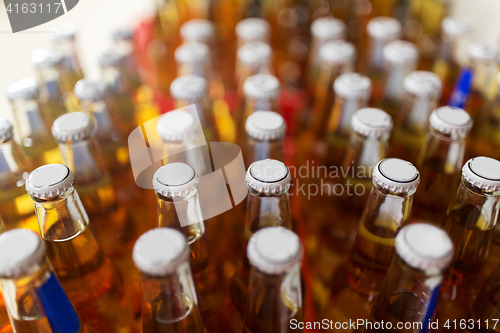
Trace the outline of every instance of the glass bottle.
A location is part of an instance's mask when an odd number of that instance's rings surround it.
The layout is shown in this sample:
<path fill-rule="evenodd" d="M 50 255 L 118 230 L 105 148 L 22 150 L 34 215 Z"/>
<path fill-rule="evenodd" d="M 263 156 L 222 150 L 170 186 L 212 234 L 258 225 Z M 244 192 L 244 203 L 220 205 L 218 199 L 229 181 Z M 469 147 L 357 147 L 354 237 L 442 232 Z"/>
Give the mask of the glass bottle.
<path fill-rule="evenodd" d="M 223 307 L 225 296 L 225 285 L 220 268 L 214 260 L 221 261 L 222 258 L 213 256 L 210 250 L 209 242 L 205 227 L 205 221 L 202 214 L 200 203 L 200 197 L 197 189 L 199 181 L 194 169 L 185 163 L 169 163 L 159 168 L 153 178 L 153 185 L 157 198 L 157 224 L 159 228 L 167 227 L 176 229 L 182 232 L 186 238 L 191 251 L 191 266 L 194 281 L 198 296 L 201 313 L 208 331 L 213 332 L 225 332 L 226 319 Z"/>
<path fill-rule="evenodd" d="M 177 65 L 177 76 L 192 75 L 200 76 L 208 80 L 212 77 L 212 70 L 210 62 L 210 50 L 207 45 L 199 42 L 189 42 L 181 44 L 175 51 L 175 57 Z"/>
<path fill-rule="evenodd" d="M 116 47 L 118 52 L 122 53 L 126 57 L 127 79 L 127 83 L 128 81 L 135 90 L 141 86 L 141 80 L 137 66 L 134 51 L 134 33 L 131 29 L 125 28 L 117 28 L 112 33 L 112 38 L 114 43 L 114 47 Z"/>
<path fill-rule="evenodd" d="M 281 226 L 288 229 L 292 229 L 292 222 L 289 199 L 289 191 L 291 179 L 290 171 L 283 163 L 276 160 L 267 159 L 255 162 L 248 168 L 246 180 L 249 192 L 246 203 L 245 222 L 242 251 L 245 252 L 251 236 L 260 229 L 276 226 Z M 250 278 L 250 265 L 247 258 L 243 257 L 239 267 L 231 279 L 229 287 L 228 312 L 232 332 L 241 332 L 243 326 L 243 322 Z"/>
<path fill-rule="evenodd" d="M 245 44 L 238 48 L 235 74 L 238 90 L 238 96 L 243 96 L 244 91 L 243 89 L 244 83 L 248 77 L 258 74 L 272 74 L 273 72 L 271 59 L 273 54 L 271 48 L 268 44 L 261 42 L 251 42 Z"/>
<path fill-rule="evenodd" d="M 500 197 L 500 176 L 498 172 L 500 165 L 499 161 L 486 157 L 475 157 L 466 162 L 462 170 L 462 179 L 454 199 L 448 208 L 443 228 L 448 234 L 454 243 L 455 251 L 453 261 L 445 277 L 439 302 L 437 316 L 440 322 L 463 318 L 477 294 L 484 280 L 483 273 L 486 258 L 490 249 L 491 238 L 498 218 Z M 444 331 L 444 326 L 439 328 Z"/>
<path fill-rule="evenodd" d="M 31 61 L 36 69 L 39 78 L 43 84 L 42 93 L 40 97 L 43 106 L 47 111 L 50 125 L 58 117 L 66 113 L 67 112 L 61 87 L 60 70 L 60 66 L 62 59 L 61 55 L 57 50 L 43 49 L 37 49 L 31 53 Z"/>
<path fill-rule="evenodd" d="M 247 248 L 247 255 L 251 266 L 247 300 L 246 305 L 243 333 L 303 332 L 305 330 L 292 328 L 293 323 L 303 322 L 301 279 L 300 269 L 303 252 L 299 237 L 293 232 L 283 227 L 269 227 L 260 230 L 251 236 Z"/>
<path fill-rule="evenodd" d="M 449 190 L 457 187 L 460 182 L 461 169 L 463 165 L 467 135 L 472 128 L 472 120 L 468 113 L 462 109 L 449 107 L 442 107 L 433 111 L 429 119 L 430 130 L 417 160 L 416 166 L 420 172 L 421 178 L 419 189 L 415 195 L 413 216 L 422 221 L 427 221 L 439 226 L 445 218 L 447 208 L 453 199 L 454 192 Z"/>
<path fill-rule="evenodd" d="M 2 328 L 2 331 L 24 333 L 36 333 L 41 332 L 54 333 L 58 332 L 77 333 L 88 333 L 74 308 L 60 284 L 47 257 L 44 245 L 37 234 L 31 231 L 23 229 L 14 229 L 4 233 L 0 237 L 0 283 L 10 319 L 12 328 Z"/>
<path fill-rule="evenodd" d="M 402 227 L 409 223 L 411 214 L 413 197 L 419 182 L 419 174 L 416 168 L 409 162 L 393 158 L 388 158 L 379 162 L 373 171 L 373 186 L 366 203 L 355 240 L 346 263 L 337 269 L 331 282 L 332 290 L 323 312 L 323 317 L 335 321 L 345 321 L 361 319 L 367 319 L 375 298 L 380 290 L 382 282 L 395 253 L 394 245 L 396 236 Z"/>
<path fill-rule="evenodd" d="M 9 317 L 1 291 L 1 287 L 0 290 L 0 331 L 4 331 L 6 333 L 11 333 L 13 332 L 11 323 L 10 322 Z M 1 217 L 0 218 L 0 233 L 4 233 L 7 230 L 5 225 Z"/>
<path fill-rule="evenodd" d="M 15 228 L 26 228 L 39 233 L 39 229 L 32 202 L 24 189 L 25 181 L 28 176 L 31 166 L 19 145 L 14 141 L 13 128 L 9 121 L 4 117 L 0 115 L 0 208 L 1 216 L 7 230 Z"/>
<path fill-rule="evenodd" d="M 57 144 L 50 134 L 48 127 L 49 120 L 40 105 L 38 83 L 32 76 L 15 81 L 6 87 L 6 95 L 11 103 L 16 126 L 17 138 L 26 155 L 34 167 L 49 163 L 55 163 L 60 162 L 61 157 L 57 148 Z"/>
<path fill-rule="evenodd" d="M 447 234 L 439 228 L 423 223 L 415 223 L 402 228 L 396 237 L 395 245 L 396 254 L 388 270 L 378 294 L 375 300 L 368 320 L 360 332 L 424 332 L 428 331 L 433 320 L 444 274 L 453 257 L 453 245 Z"/>
<path fill-rule="evenodd" d="M 26 189 L 33 201 L 47 255 L 61 284 L 85 325 L 97 332 L 136 332 L 133 325 L 134 316 L 130 302 L 129 296 L 125 291 L 125 286 L 122 277 L 110 260 L 103 252 L 96 240 L 89 224 L 89 219 L 74 187 L 74 175 L 66 166 L 59 164 L 49 164 L 35 169 L 29 176 L 26 183 Z"/>
<path fill-rule="evenodd" d="M 133 254 L 134 262 L 142 274 L 142 288 L 143 292 L 142 303 L 142 332 L 147 333 L 167 332 L 186 333 L 206 333 L 198 302 L 194 283 L 189 263 L 190 255 L 189 247 L 183 234 L 175 229 L 167 228 L 158 228 L 147 232 L 138 239 L 134 247 Z"/>
<path fill-rule="evenodd" d="M 440 79 L 436 74 L 425 71 L 415 71 L 404 78 L 403 85 L 403 96 L 399 105 L 399 109 L 395 112 L 395 123 L 394 132 L 391 138 L 391 155 L 401 158 L 416 164 L 418 156 L 425 142 L 429 129 L 429 117 L 432 111 L 436 109 L 441 92 L 442 85 Z"/>

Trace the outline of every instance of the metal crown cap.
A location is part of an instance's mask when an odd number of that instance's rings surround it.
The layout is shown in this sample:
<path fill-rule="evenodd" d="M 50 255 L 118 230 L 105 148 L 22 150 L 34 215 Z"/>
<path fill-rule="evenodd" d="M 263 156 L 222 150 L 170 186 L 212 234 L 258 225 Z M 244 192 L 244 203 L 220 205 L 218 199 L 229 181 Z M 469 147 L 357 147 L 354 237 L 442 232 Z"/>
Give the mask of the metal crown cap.
<path fill-rule="evenodd" d="M 488 191 L 496 191 L 500 190 L 500 161 L 492 158 L 481 156 L 483 157 L 476 157 L 471 159 L 466 162 L 462 169 L 462 176 L 470 183 L 474 186 L 480 189 Z"/>
<path fill-rule="evenodd" d="M 5 91 L 7 97 L 10 101 L 14 101 L 19 99 L 29 101 L 27 100 L 37 99 L 39 96 L 39 89 L 37 81 L 34 77 L 27 77 L 13 82 L 8 85 Z"/>
<path fill-rule="evenodd" d="M 352 43 L 341 40 L 336 40 L 327 42 L 320 47 L 319 51 L 319 55 L 321 62 L 331 63 L 335 65 L 341 65 L 351 63 L 354 61 L 356 54 L 356 49 Z"/>
<path fill-rule="evenodd" d="M 442 22 L 442 30 L 443 34 L 452 38 L 459 37 L 470 33 L 473 31 L 473 27 L 468 20 L 452 17 L 445 17 Z"/>
<path fill-rule="evenodd" d="M 197 75 L 186 75 L 175 78 L 172 82 L 170 88 L 170 92 L 173 98 L 177 100 L 185 100 L 193 103 L 197 102 L 208 94 L 208 84 L 206 80 L 202 77 Z"/>
<path fill-rule="evenodd" d="M 429 119 L 431 127 L 437 131 L 445 134 L 449 134 L 453 138 L 464 138 L 468 135 L 472 128 L 473 124 L 472 118 L 470 116 L 466 111 L 457 107 L 445 106 L 437 109 L 432 112 Z"/>
<path fill-rule="evenodd" d="M 268 140 L 281 139 L 285 136 L 286 130 L 286 124 L 284 119 L 281 115 L 276 112 L 270 111 L 256 111 L 248 117 L 245 125 L 245 129 L 248 135 L 253 138 L 257 140 Z"/>
<path fill-rule="evenodd" d="M 294 232 L 283 227 L 268 227 L 257 231 L 251 237 L 247 246 L 247 256 L 252 266 L 267 274 L 274 275 L 279 275 L 287 273 L 288 271 L 301 263 L 303 253 L 302 246 L 299 238 Z"/>
<path fill-rule="evenodd" d="M 116 50 L 111 50 L 105 52 L 101 54 L 99 58 L 99 62 L 100 66 L 105 67 L 115 67 L 121 64 L 124 64 L 126 60 L 126 54 L 122 52 L 120 52 Z"/>
<path fill-rule="evenodd" d="M 162 140 L 166 142 L 177 142 L 186 140 L 191 138 L 196 135 L 197 129 L 194 117 L 189 113 L 185 111 L 179 110 L 175 110 L 166 113 L 159 118 L 157 125 L 157 131 Z"/>
<path fill-rule="evenodd" d="M 44 245 L 39 236 L 33 231 L 20 228 L 7 231 L 0 235 L 0 278 L 15 278 L 29 274 L 32 269 L 43 260 L 45 253 Z"/>
<path fill-rule="evenodd" d="M 315 20 L 311 25 L 311 33 L 313 37 L 321 41 L 329 40 L 344 39 L 346 31 L 346 27 L 345 23 L 341 20 L 330 17 L 323 17 Z"/>
<path fill-rule="evenodd" d="M 12 140 L 13 136 L 13 127 L 6 117 L 2 116 L 0 116 L 0 144 Z"/>
<path fill-rule="evenodd" d="M 55 50 L 47 49 L 37 49 L 32 52 L 31 57 L 31 61 L 34 66 L 39 69 L 44 68 L 50 68 L 55 67 L 61 62 L 62 56 L 60 52 Z"/>
<path fill-rule="evenodd" d="M 487 43 L 483 41 L 476 41 L 468 44 L 468 54 L 469 58 L 473 61 L 480 62 L 498 62 L 500 57 L 500 49 L 495 45 Z"/>
<path fill-rule="evenodd" d="M 245 81 L 243 87 L 244 92 L 245 96 L 250 98 L 257 99 L 277 99 L 279 95 L 280 89 L 280 82 L 275 76 L 267 74 L 257 74 L 248 77 Z"/>
<path fill-rule="evenodd" d="M 184 42 L 201 42 L 205 43 L 210 41 L 215 38 L 215 29 L 214 25 L 210 20 L 202 19 L 192 19 L 182 24 L 180 28 L 180 33 L 181 37 Z"/>
<path fill-rule="evenodd" d="M 373 108 L 364 108 L 355 112 L 351 120 L 351 125 L 354 131 L 364 136 L 378 138 L 387 135 L 391 132 L 393 125 L 392 118 L 385 112 L 379 109 Z"/>
<path fill-rule="evenodd" d="M 76 25 L 72 22 L 68 22 L 63 24 L 62 24 L 54 28 L 53 33 L 51 36 L 52 39 L 57 42 L 65 40 L 71 40 L 75 38 L 76 32 Z"/>
<path fill-rule="evenodd" d="M 48 164 L 39 167 L 30 173 L 26 182 L 26 191 L 33 197 L 39 199 L 51 199 L 61 194 L 74 185 L 74 175 L 65 165 L 59 164 Z"/>
<path fill-rule="evenodd" d="M 410 266 L 423 271 L 442 271 L 447 268 L 453 258 L 454 248 L 451 240 L 445 231 L 439 228 L 429 224 L 419 223 L 415 223 L 405 226 L 400 230 L 395 239 L 395 243 L 396 251 L 400 258 Z"/>
<path fill-rule="evenodd" d="M 400 38 L 402 31 L 402 26 L 400 22 L 396 19 L 391 17 L 386 17 L 382 16 L 380 17 L 376 17 L 370 20 L 367 25 L 367 31 L 370 37 L 376 39 L 387 41 L 391 41 Z"/>
<path fill-rule="evenodd" d="M 334 82 L 333 87 L 336 94 L 341 97 L 347 99 L 368 100 L 371 95 L 372 85 L 371 81 L 367 76 L 357 73 L 346 73 L 339 76 Z"/>
<path fill-rule="evenodd" d="M 178 63 L 200 63 L 207 62 L 210 56 L 210 52 L 209 47 L 205 44 L 197 42 L 188 42 L 183 44 L 176 48 L 175 53 L 175 58 Z"/>
<path fill-rule="evenodd" d="M 247 171 L 246 177 L 247 185 L 254 190 L 261 193 L 270 194 L 276 194 L 288 190 L 290 185 L 291 177 L 289 170 L 285 164 L 277 160 L 269 159 L 257 161 L 251 164 Z"/>
<path fill-rule="evenodd" d="M 112 33 L 112 39 L 115 41 L 132 41 L 133 39 L 133 32 L 131 29 L 127 28 L 117 28 L 119 29 L 115 29 Z"/>
<path fill-rule="evenodd" d="M 271 47 L 267 44 L 262 42 L 250 42 L 252 43 L 247 43 L 240 47 L 237 52 L 237 56 L 240 61 L 246 64 L 252 65 L 261 64 L 269 62 L 272 56 L 272 51 Z"/>
<path fill-rule="evenodd" d="M 180 265 L 189 261 L 190 250 L 184 235 L 180 231 L 170 228 L 157 228 L 148 231 L 139 237 L 134 246 L 132 256 L 136 267 L 144 274 L 154 276 L 163 276 L 173 274 Z"/>
<path fill-rule="evenodd" d="M 439 99 L 441 95 L 442 87 L 441 79 L 434 73 L 426 71 L 414 71 L 405 77 L 403 84 L 405 90 L 416 96 L 421 97 L 430 97 L 434 98 Z"/>
<path fill-rule="evenodd" d="M 197 189 L 199 181 L 193 168 L 185 163 L 169 163 L 159 168 L 155 173 L 153 179 L 153 187 L 156 192 L 166 197 L 180 197 L 188 194 Z"/>
<path fill-rule="evenodd" d="M 258 42 L 256 41 L 265 42 L 268 40 L 270 33 L 271 28 L 268 22 L 260 18 L 248 18 L 240 21 L 236 26 L 235 30 L 238 38 L 250 42 Z"/>
<path fill-rule="evenodd" d="M 80 101 L 84 100 L 88 100 L 93 102 L 97 102 L 103 100 L 106 95 L 106 88 L 107 90 L 106 84 L 103 80 L 99 79 L 84 78 L 80 80 L 75 84 L 74 91 L 75 95 Z"/>
<path fill-rule="evenodd" d="M 415 66 L 418 61 L 419 57 L 419 52 L 417 48 L 414 44 L 404 41 L 400 40 L 396 40 L 387 44 L 383 49 L 383 55 L 384 61 L 392 65 L 411 65 Z"/>
<path fill-rule="evenodd" d="M 58 142 L 67 143 L 74 143 L 86 140 L 93 136 L 95 129 L 94 121 L 87 115 L 81 112 L 71 112 L 58 117 L 54 122 L 52 126 L 52 135 Z"/>
<path fill-rule="evenodd" d="M 373 183 L 387 190 L 398 193 L 411 192 L 416 190 L 420 181 L 419 172 L 412 163 L 396 158 L 388 158 L 380 161 L 376 166 L 373 173 Z"/>

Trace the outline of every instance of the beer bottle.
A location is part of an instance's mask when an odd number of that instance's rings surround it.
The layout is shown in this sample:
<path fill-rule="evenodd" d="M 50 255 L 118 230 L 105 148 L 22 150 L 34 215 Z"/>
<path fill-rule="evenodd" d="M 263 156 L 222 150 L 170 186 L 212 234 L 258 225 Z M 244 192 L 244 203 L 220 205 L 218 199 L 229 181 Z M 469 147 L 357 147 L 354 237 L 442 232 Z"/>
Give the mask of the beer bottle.
<path fill-rule="evenodd" d="M 414 216 L 419 220 L 431 222 L 436 225 L 440 226 L 445 217 L 447 208 L 453 198 L 454 192 L 449 190 L 457 187 L 460 182 L 461 169 L 465 152 L 466 138 L 472 127 L 472 120 L 468 113 L 462 109 L 449 107 L 442 107 L 433 111 L 429 119 L 430 130 L 417 160 L 416 166 L 420 172 L 421 178 L 419 189 L 415 194 L 414 207 Z"/>
<path fill-rule="evenodd" d="M 303 332 L 303 329 L 292 329 L 292 323 L 303 322 L 301 280 L 300 269 L 303 252 L 299 237 L 293 232 L 283 227 L 269 227 L 258 231 L 250 238 L 247 248 L 247 256 L 251 266 L 247 300 L 246 305 L 243 333 L 252 333 L 297 332 Z"/>
<path fill-rule="evenodd" d="M 373 171 L 373 186 L 365 206 L 359 225 L 356 237 L 346 264 L 340 266 L 334 274 L 331 284 L 331 292 L 324 311 L 324 318 L 340 322 L 361 319 L 367 319 L 374 300 L 377 295 L 395 252 L 394 246 L 395 238 L 401 228 L 409 222 L 411 214 L 413 197 L 419 182 L 419 174 L 416 168 L 409 162 L 393 158 L 388 158 L 379 162 Z"/>
<path fill-rule="evenodd" d="M 246 179 L 249 192 L 246 203 L 245 221 L 242 252 L 245 252 L 250 237 L 257 231 L 264 228 L 276 226 L 281 226 L 288 229 L 292 229 L 292 222 L 288 192 L 290 187 L 291 177 L 289 169 L 283 163 L 276 160 L 268 159 L 252 163 L 248 169 Z M 228 317 L 231 322 L 231 332 L 241 332 L 243 326 L 243 322 L 247 300 L 248 290 L 250 275 L 250 266 L 247 258 L 243 258 L 242 262 L 231 279 L 229 287 L 228 312 Z"/>
<path fill-rule="evenodd" d="M 418 155 L 425 142 L 428 131 L 428 127 L 429 117 L 431 113 L 437 106 L 441 91 L 442 84 L 439 78 L 436 74 L 425 71 L 415 71 L 404 78 L 403 85 L 403 94 L 399 108 L 396 112 L 395 117 L 395 125 L 394 132 L 391 138 L 391 155 L 401 158 L 416 164 Z"/>
<path fill-rule="evenodd" d="M 269 24 L 266 20 L 255 17 L 242 19 L 236 26 L 235 30 L 237 38 L 237 47 L 238 49 L 247 43 L 259 42 L 270 43 L 271 33 L 271 28 Z"/>
<path fill-rule="evenodd" d="M 453 244 L 447 234 L 439 228 L 423 223 L 415 223 L 402 228 L 396 237 L 395 244 L 396 254 L 388 270 L 378 294 L 375 300 L 368 320 L 360 332 L 428 332 L 434 315 L 444 274 L 453 257 Z"/>
<path fill-rule="evenodd" d="M 445 277 L 438 306 L 438 320 L 443 323 L 449 320 L 462 319 L 476 296 L 483 282 L 483 270 L 490 247 L 491 239 L 499 212 L 500 190 L 500 177 L 498 173 L 500 162 L 489 157 L 475 157 L 466 162 L 462 170 L 462 179 L 454 199 L 448 208 L 445 222 L 442 226 L 454 243 L 455 251 L 453 261 Z M 444 331 L 444 326 L 439 328 Z"/>
<path fill-rule="evenodd" d="M 454 86 L 458 79 L 461 68 L 458 59 L 461 43 L 466 36 L 472 32 L 472 25 L 466 20 L 453 17 L 447 17 L 442 21 L 440 42 L 434 62 L 432 71 L 438 75 L 443 83 L 443 91 L 440 104 L 446 104 L 449 100 Z"/>
<path fill-rule="evenodd" d="M 0 197 L 0 208 L 1 216 L 7 230 L 15 228 L 26 228 L 39 233 L 38 223 L 34 212 L 33 205 L 28 195 L 24 189 L 25 182 L 31 167 L 24 153 L 15 140 L 14 142 L 13 128 L 9 121 L 4 117 L 0 115 L 0 182 L 1 186 Z"/>
<path fill-rule="evenodd" d="M 216 258 L 211 255 L 208 238 L 205 229 L 205 222 L 201 211 L 200 200 L 197 189 L 198 183 L 198 176 L 192 167 L 184 163 L 169 163 L 159 168 L 153 178 L 153 185 L 157 198 L 157 226 L 161 228 L 166 227 L 177 229 L 184 234 L 191 249 L 191 268 L 200 306 L 201 313 L 208 331 L 213 332 L 225 332 L 226 321 L 224 317 L 223 305 L 225 297 L 224 282 L 222 278 L 222 273 L 215 264 L 214 259 L 220 262 L 224 258 Z"/>
<path fill-rule="evenodd" d="M 141 86 L 141 80 L 137 66 L 134 53 L 134 32 L 130 29 L 124 28 L 120 28 L 112 31 L 112 37 L 114 45 L 118 52 L 123 53 L 126 59 L 125 62 L 127 81 L 135 90 Z"/>
<path fill-rule="evenodd" d="M 50 125 L 58 117 L 66 113 L 67 112 L 61 87 L 60 70 L 60 66 L 62 59 L 61 55 L 57 50 L 42 49 L 38 49 L 32 52 L 31 57 L 32 64 L 35 66 L 39 78 L 43 84 L 43 91 L 40 97 L 43 107 L 47 110 Z"/>
<path fill-rule="evenodd" d="M 202 319 L 189 263 L 190 255 L 189 247 L 183 234 L 175 229 L 167 228 L 158 228 L 147 232 L 140 237 L 135 244 L 133 254 L 135 264 L 142 274 L 142 288 L 143 292 L 142 305 L 142 332 L 147 333 L 167 332 L 186 333 L 206 333 Z"/>
<path fill-rule="evenodd" d="M 29 176 L 26 183 L 26 189 L 33 200 L 42 238 L 46 247 L 47 255 L 61 284 L 85 325 L 97 332 L 136 332 L 133 326 L 134 315 L 132 309 L 129 296 L 125 291 L 125 286 L 121 275 L 105 254 L 96 240 L 89 224 L 89 218 L 74 187 L 74 175 L 66 166 L 59 164 L 48 164 L 34 170 Z M 110 238 L 103 241 L 112 241 L 114 236 L 110 234 Z"/>
<path fill-rule="evenodd" d="M 31 231 L 23 229 L 14 229 L 4 233 L 0 237 L 0 283 L 10 319 L 12 328 L 3 327 L 2 331 L 24 333 L 36 333 L 41 332 L 54 333 L 58 332 L 77 333 L 88 333 L 74 308 L 60 284 L 46 255 L 44 245 L 37 234 Z"/>
<path fill-rule="evenodd" d="M 373 103 L 388 113 L 391 117 L 396 118 L 397 112 L 400 108 L 404 93 L 404 81 L 405 77 L 416 69 L 419 58 L 418 48 L 413 44 L 405 41 L 397 40 L 386 45 L 383 50 L 383 65 L 384 67 L 380 89 L 374 81 L 374 91 L 380 92 L 380 95 L 373 95 Z"/>
<path fill-rule="evenodd" d="M 177 65 L 177 76 L 190 75 L 198 75 L 208 80 L 211 76 L 210 53 L 209 47 L 205 44 L 197 42 L 189 42 L 181 45 L 175 50 L 175 58 Z"/>
<path fill-rule="evenodd" d="M 268 44 L 261 42 L 253 42 L 249 43 L 246 43 L 237 50 L 237 59 L 235 73 L 236 80 L 238 87 L 238 95 L 243 96 L 243 85 L 247 78 L 253 75 L 260 74 L 272 74 L 273 71 L 271 62 L 272 58 L 272 49 Z"/>
<path fill-rule="evenodd" d="M 57 144 L 51 136 L 48 128 L 49 120 L 39 102 L 39 91 L 37 81 L 32 77 L 27 77 L 16 81 L 7 86 L 6 91 L 7 97 L 11 103 L 15 120 L 16 129 L 19 142 L 29 160 L 34 167 L 49 163 L 55 163 L 60 162 L 61 156 L 57 148 Z"/>

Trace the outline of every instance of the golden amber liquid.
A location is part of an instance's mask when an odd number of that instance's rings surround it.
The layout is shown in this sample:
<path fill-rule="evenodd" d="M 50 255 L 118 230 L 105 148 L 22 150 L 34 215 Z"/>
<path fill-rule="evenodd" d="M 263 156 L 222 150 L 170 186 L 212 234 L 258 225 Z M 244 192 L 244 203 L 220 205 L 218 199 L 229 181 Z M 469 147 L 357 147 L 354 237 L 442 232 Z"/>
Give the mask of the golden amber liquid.
<path fill-rule="evenodd" d="M 0 333 L 9 333 L 13 332 L 11 323 L 10 323 L 8 314 L 5 305 L 3 297 L 0 290 Z"/>
<path fill-rule="evenodd" d="M 34 168 L 47 164 L 58 163 L 62 163 L 62 158 L 57 144 L 55 140 L 51 139 L 44 142 L 36 142 L 36 139 L 34 139 L 34 146 L 30 147 L 26 146 L 22 146 L 22 148 L 30 162 L 31 162 Z"/>
<path fill-rule="evenodd" d="M 24 228 L 32 230 L 39 234 L 40 232 L 37 219 L 35 215 L 33 202 L 24 187 L 24 182 L 22 182 L 21 186 L 8 189 L 2 189 L 0 192 L 0 208 L 1 216 L 7 230 L 18 228 Z"/>
<path fill-rule="evenodd" d="M 461 330 L 461 332 L 474 333 L 491 333 L 500 332 L 500 325 L 498 325 L 497 321 L 500 317 L 500 285 L 497 283 L 490 288 L 483 288 L 478 294 L 466 317 L 465 318 L 474 320 L 474 329 L 469 329 Z"/>

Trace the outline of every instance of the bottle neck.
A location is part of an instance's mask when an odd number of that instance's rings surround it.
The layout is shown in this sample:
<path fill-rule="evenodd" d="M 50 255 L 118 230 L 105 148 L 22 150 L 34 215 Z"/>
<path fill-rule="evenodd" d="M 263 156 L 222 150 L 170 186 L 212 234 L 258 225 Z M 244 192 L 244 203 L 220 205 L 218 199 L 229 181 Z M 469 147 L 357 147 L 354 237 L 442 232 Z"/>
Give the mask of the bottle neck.
<path fill-rule="evenodd" d="M 31 147 L 41 143 L 52 141 L 53 139 L 48 128 L 48 124 L 47 120 L 42 113 L 38 101 L 33 99 L 28 101 L 22 100 L 17 100 L 13 102 L 13 111 L 16 122 L 16 130 L 22 146 Z"/>
<path fill-rule="evenodd" d="M 344 98 L 338 95 L 336 95 L 331 113 L 328 122 L 326 133 L 328 140 L 332 140 L 336 141 L 338 139 L 347 143 L 352 132 L 351 123 L 351 119 L 355 112 L 363 108 L 367 107 L 367 100 L 363 99 L 349 98 Z"/>
<path fill-rule="evenodd" d="M 421 152 L 417 163 L 419 168 L 424 165 L 432 165 L 434 172 L 449 175 L 457 175 L 461 174 L 461 169 L 463 165 L 464 156 L 465 152 L 466 138 L 464 137 L 453 138 L 448 135 L 439 132 L 432 128 L 431 128 L 427 137 L 426 142 Z M 422 179 L 424 183 L 427 180 Z"/>
<path fill-rule="evenodd" d="M 188 75 L 195 75 L 203 77 L 208 82 L 210 82 L 211 76 L 211 68 L 210 61 L 206 60 L 205 61 L 195 62 L 177 62 L 178 71 L 178 77 Z"/>
<path fill-rule="evenodd" d="M 60 84 L 60 76 L 57 68 L 51 67 L 43 68 L 38 71 L 38 73 L 44 85 L 48 100 L 63 101 L 63 96 Z"/>
<path fill-rule="evenodd" d="M 373 170 L 378 162 L 387 156 L 389 134 L 378 137 L 368 137 L 356 132 L 353 132 L 350 138 L 349 146 L 344 157 L 343 164 L 344 171 L 353 168 L 354 173 L 348 172 L 346 178 L 348 179 L 364 181 L 369 180 L 371 189 Z"/>
<path fill-rule="evenodd" d="M 396 122 L 396 126 L 395 131 L 404 133 L 406 135 L 420 138 L 422 142 L 428 132 L 428 123 L 431 112 L 437 108 L 437 99 L 428 97 L 420 97 L 407 92 L 406 92 L 402 101 Z"/>
<path fill-rule="evenodd" d="M 411 73 L 414 69 L 412 65 L 393 65 L 387 64 L 384 73 L 384 98 L 386 101 L 399 103 L 403 99 L 404 93 L 403 82 L 405 77 Z"/>
<path fill-rule="evenodd" d="M 369 71 L 376 72 L 381 72 L 383 69 L 383 48 L 387 45 L 388 41 L 383 39 L 370 38 L 369 43 Z"/>
<path fill-rule="evenodd" d="M 498 66 L 495 61 L 487 61 L 483 62 L 474 62 L 471 64 L 472 72 L 473 70 L 472 90 L 478 93 L 486 100 L 490 99 L 491 95 L 491 88 L 496 77 L 494 73 L 497 73 Z"/>
<path fill-rule="evenodd" d="M 239 124 L 240 130 L 244 131 L 245 124 L 248 117 L 257 111 L 274 111 L 279 112 L 278 99 L 276 98 L 259 98 L 245 97 L 244 110 L 244 116 L 240 125 Z"/>
<path fill-rule="evenodd" d="M 4 143 L 0 144 L 0 183 L 2 184 L 2 188 L 5 189 L 19 186 L 19 180 L 23 185 L 30 169 L 30 168 L 24 154 L 21 149 L 15 141 L 12 139 Z"/>
<path fill-rule="evenodd" d="M 447 63 L 456 62 L 455 58 L 455 54 L 458 44 L 459 40 L 460 39 L 443 36 L 439 48 L 437 55 L 437 58 L 443 60 Z"/>
<path fill-rule="evenodd" d="M 112 117 L 109 110 L 108 106 L 105 101 L 101 101 L 93 102 L 83 100 L 85 101 L 81 101 L 81 110 L 87 114 L 95 119 L 96 125 L 96 137 L 98 141 L 101 145 L 109 144 L 109 142 L 113 142 L 120 141 L 121 139 L 120 135 L 115 128 Z"/>
<path fill-rule="evenodd" d="M 283 146 L 283 138 L 270 140 L 264 139 L 261 140 L 253 138 L 247 135 L 247 143 L 246 147 L 244 160 L 247 167 L 251 165 L 254 162 L 266 159 L 272 159 L 280 161 L 284 161 Z"/>
<path fill-rule="evenodd" d="M 199 133 L 188 139 L 181 141 L 163 141 L 163 165 L 176 162 L 186 163 L 192 167 L 195 171 L 197 176 L 201 177 L 212 172 L 212 167 L 209 150 L 203 133 Z"/>
<path fill-rule="evenodd" d="M 113 92 L 114 94 L 122 96 L 126 95 L 131 93 L 133 88 L 126 80 L 126 75 L 123 74 L 127 69 L 123 66 L 116 67 L 107 67 L 103 68 L 103 75 L 109 87 Z"/>
<path fill-rule="evenodd" d="M 207 95 L 197 100 L 190 100 L 176 99 L 174 102 L 176 109 L 187 107 L 187 110 L 194 111 L 193 108 L 187 106 L 194 104 L 197 112 L 197 114 L 192 115 L 199 118 L 202 126 L 203 132 L 207 141 L 212 142 L 216 141 L 217 137 L 216 132 L 216 128 L 215 119 L 211 103 L 208 95 Z"/>

